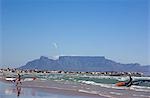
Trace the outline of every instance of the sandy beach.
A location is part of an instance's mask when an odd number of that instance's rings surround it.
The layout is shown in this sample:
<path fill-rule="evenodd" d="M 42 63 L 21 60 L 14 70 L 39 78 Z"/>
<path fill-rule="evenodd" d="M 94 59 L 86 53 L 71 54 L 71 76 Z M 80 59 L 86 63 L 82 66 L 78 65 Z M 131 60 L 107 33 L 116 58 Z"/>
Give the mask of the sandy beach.
<path fill-rule="evenodd" d="M 63 98 L 64 95 L 64 98 L 97 98 L 138 98 L 150 98 L 150 96 L 149 92 L 144 92 L 132 90 L 131 88 L 121 89 L 116 89 L 103 87 L 84 84 L 76 83 L 64 82 L 66 83 L 59 81 L 40 80 L 36 80 L 34 81 L 28 81 L 22 82 L 22 85 L 18 87 L 20 87 L 22 89 L 27 89 L 25 90 L 20 91 L 20 95 L 25 94 L 25 91 L 31 89 L 38 93 L 40 92 L 44 92 L 44 93 L 57 95 L 57 97 L 55 98 Z M 15 83 L 4 81 L 6 80 L 0 79 L 0 81 L 6 84 L 10 84 L 9 85 L 8 87 L 14 89 L 16 88 Z M 31 96 L 32 96 L 32 94 L 28 94 Z M 50 96 L 49 94 L 48 96 Z M 39 98 L 41 98 L 40 96 Z"/>
<path fill-rule="evenodd" d="M 0 83 L 2 83 L 1 86 L 1 88 L 3 84 L 7 85 L 7 88 L 3 88 L 0 90 L 1 96 L 1 98 L 18 98 L 16 97 L 25 98 L 22 96 L 30 96 L 30 98 L 56 98 L 54 97 L 59 98 L 106 98 L 106 97 L 94 94 L 91 94 L 83 92 L 79 92 L 78 90 L 74 89 L 69 89 L 69 84 L 68 87 L 64 87 L 67 85 L 61 87 L 60 89 L 60 86 L 61 84 L 54 83 L 54 80 L 53 82 L 51 81 L 52 82 L 44 81 L 38 81 L 40 80 L 34 81 L 28 81 L 21 84 L 23 85 L 19 86 L 19 89 L 21 89 L 19 93 L 20 93 L 18 97 L 18 95 L 17 86 L 16 88 L 15 83 L 9 82 L 2 79 L 0 79 Z M 43 97 L 38 96 L 39 92 L 40 93 L 44 93 L 46 95 Z M 7 95 L 2 95 L 2 93 L 4 93 Z M 11 96 L 10 97 L 10 92 L 13 95 Z M 58 87 L 55 86 L 57 85 Z M 34 95 L 33 93 L 34 91 Z"/>

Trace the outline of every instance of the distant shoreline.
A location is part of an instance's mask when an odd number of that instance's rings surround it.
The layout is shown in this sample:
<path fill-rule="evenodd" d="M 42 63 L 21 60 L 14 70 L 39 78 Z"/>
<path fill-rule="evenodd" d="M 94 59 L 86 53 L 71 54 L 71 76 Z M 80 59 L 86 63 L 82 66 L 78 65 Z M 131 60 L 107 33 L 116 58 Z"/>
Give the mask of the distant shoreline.
<path fill-rule="evenodd" d="M 55 73 L 62 74 L 82 74 L 97 75 L 112 76 L 129 76 L 127 75 L 142 77 L 140 76 L 144 76 L 143 73 L 139 72 L 122 72 L 112 71 L 98 72 L 94 71 L 96 72 L 88 72 L 74 71 L 68 71 L 54 70 L 53 71 L 49 70 L 41 70 L 33 69 L 35 70 L 23 69 L 25 70 L 17 69 L 13 68 L 15 69 L 6 68 L 8 69 L 0 69 L 0 72 L 3 73 L 15 73 L 13 74 L 18 73 L 23 73 L 21 74 L 25 73 L 23 74 L 39 73 L 45 74 L 50 73 L 52 73 L 57 74 Z"/>

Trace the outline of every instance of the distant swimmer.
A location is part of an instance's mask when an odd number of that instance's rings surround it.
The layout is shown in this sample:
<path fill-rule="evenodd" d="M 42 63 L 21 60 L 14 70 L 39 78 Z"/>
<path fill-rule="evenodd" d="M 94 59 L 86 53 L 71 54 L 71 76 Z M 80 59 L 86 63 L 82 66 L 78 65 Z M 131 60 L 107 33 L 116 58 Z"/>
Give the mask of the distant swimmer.
<path fill-rule="evenodd" d="M 132 79 L 133 80 L 131 77 L 131 75 L 129 75 L 129 81 L 127 82 L 120 82 L 116 83 L 116 86 L 123 86 L 130 87 L 133 83 Z"/>

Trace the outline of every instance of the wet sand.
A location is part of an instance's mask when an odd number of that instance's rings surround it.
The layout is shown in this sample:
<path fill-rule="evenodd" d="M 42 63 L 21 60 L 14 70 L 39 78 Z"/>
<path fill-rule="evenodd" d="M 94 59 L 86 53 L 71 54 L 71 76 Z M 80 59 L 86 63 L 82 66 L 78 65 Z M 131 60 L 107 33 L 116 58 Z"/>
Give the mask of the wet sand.
<path fill-rule="evenodd" d="M 0 79 L 0 82 L 2 82 L 9 85 L 9 86 L 4 92 L 0 91 L 0 93 L 10 92 L 8 93 L 12 92 L 13 93 L 12 95 L 14 96 L 9 96 L 9 94 L 5 96 L 6 95 L 0 96 L 3 98 L 18 98 L 18 92 L 17 90 L 19 87 L 20 91 L 19 94 L 20 92 L 19 98 L 24 98 L 24 97 L 26 98 L 26 96 L 30 96 L 30 98 L 54 98 L 51 96 L 58 96 L 55 98 L 107 98 L 105 97 L 93 94 L 83 93 L 85 92 L 79 92 L 76 90 L 72 90 L 67 87 L 66 87 L 67 89 L 57 87 L 57 88 L 53 85 L 52 87 L 52 83 L 53 82 L 49 83 L 45 81 L 31 81 L 23 82 L 21 86 L 16 87 L 15 84 L 16 83 L 9 82 L 2 79 Z M 45 95 L 45 97 L 36 96 L 40 93 L 44 93 Z M 34 96 L 33 97 L 33 92 L 36 93 L 39 93 L 36 95 L 35 93 Z M 32 91 L 31 92 L 31 93 L 28 92 Z M 56 84 L 58 85 L 57 82 Z"/>
<path fill-rule="evenodd" d="M 84 94 L 89 96 L 93 96 L 91 97 L 90 98 L 98 97 L 101 98 L 101 96 L 109 98 L 137 98 L 138 95 L 138 98 L 144 98 L 142 97 L 147 98 L 145 97 L 150 98 L 150 96 L 149 92 L 147 92 L 135 91 L 129 88 L 125 89 L 121 89 L 107 88 L 94 85 L 90 85 L 77 83 L 64 82 L 56 81 L 58 82 L 54 81 L 36 81 L 32 82 L 24 82 L 23 87 L 30 87 L 34 88 L 35 87 L 36 89 L 38 84 L 39 85 L 41 86 L 38 86 L 38 88 L 42 88 L 50 90 L 53 89 L 53 90 L 55 89 L 60 91 L 61 92 L 71 94 L 75 94 L 73 95 L 80 94 Z"/>

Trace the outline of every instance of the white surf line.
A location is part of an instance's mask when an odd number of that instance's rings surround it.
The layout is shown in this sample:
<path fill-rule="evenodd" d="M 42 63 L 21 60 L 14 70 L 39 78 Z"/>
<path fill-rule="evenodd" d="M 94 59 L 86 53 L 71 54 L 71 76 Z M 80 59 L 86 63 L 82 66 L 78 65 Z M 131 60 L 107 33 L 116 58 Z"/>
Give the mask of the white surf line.
<path fill-rule="evenodd" d="M 142 88 L 130 87 L 130 90 L 137 91 L 146 92 L 150 92 L 150 91 L 149 87 L 148 89 Z"/>
<path fill-rule="evenodd" d="M 98 94 L 101 96 L 109 98 L 115 98 L 115 97 L 108 95 L 102 94 Z"/>
<path fill-rule="evenodd" d="M 110 94 L 119 95 L 124 95 L 122 93 L 114 92 L 110 92 Z"/>
<path fill-rule="evenodd" d="M 77 91 L 80 92 L 92 94 L 99 94 L 95 91 L 88 91 L 80 89 Z"/>
<path fill-rule="evenodd" d="M 140 97 L 138 96 L 146 98 L 150 98 L 150 96 L 142 95 L 133 94 L 133 96 Z"/>

